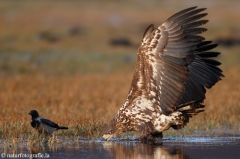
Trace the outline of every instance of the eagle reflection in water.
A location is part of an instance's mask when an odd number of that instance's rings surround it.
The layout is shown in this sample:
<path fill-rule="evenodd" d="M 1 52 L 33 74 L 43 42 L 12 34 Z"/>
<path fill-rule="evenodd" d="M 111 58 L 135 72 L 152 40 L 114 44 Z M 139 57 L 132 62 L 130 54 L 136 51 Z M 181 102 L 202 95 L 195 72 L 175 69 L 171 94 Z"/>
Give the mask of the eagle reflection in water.
<path fill-rule="evenodd" d="M 103 147 L 106 150 L 111 154 L 113 158 L 130 159 L 135 159 L 133 158 L 142 159 L 189 159 L 188 155 L 184 153 L 184 148 L 180 145 L 168 145 L 143 143 L 144 142 L 139 143 L 135 142 L 105 142 Z"/>

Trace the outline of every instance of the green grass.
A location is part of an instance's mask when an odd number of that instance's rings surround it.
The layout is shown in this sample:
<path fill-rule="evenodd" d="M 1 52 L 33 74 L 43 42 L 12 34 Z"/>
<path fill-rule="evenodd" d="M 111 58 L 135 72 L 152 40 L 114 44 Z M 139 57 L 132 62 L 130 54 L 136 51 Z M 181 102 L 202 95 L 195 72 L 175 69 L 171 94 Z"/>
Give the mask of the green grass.
<path fill-rule="evenodd" d="M 134 69 L 135 58 L 135 54 L 120 53 L 104 54 L 98 53 L 98 52 L 86 54 L 77 52 L 60 52 L 62 51 L 57 52 L 53 51 L 54 52 L 48 52 L 36 54 L 28 53 L 14 53 L 12 52 L 8 53 L 4 52 L 0 53 L 0 65 L 1 75 L 5 76 L 17 74 L 29 74 L 40 73 L 48 75 L 70 75 L 96 73 L 107 73 L 128 71 Z"/>

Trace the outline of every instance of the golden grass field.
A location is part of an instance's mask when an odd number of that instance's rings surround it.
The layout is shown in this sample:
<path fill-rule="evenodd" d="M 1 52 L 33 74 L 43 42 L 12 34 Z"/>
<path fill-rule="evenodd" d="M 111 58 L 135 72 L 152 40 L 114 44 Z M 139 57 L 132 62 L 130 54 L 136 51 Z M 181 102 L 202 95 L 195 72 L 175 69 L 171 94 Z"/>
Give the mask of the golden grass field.
<path fill-rule="evenodd" d="M 30 142 L 37 133 L 31 128 L 30 123 L 31 118 L 28 112 L 33 109 L 38 110 L 39 114 L 61 125 L 69 126 L 69 130 L 55 132 L 54 134 L 67 138 L 97 138 L 101 137 L 108 122 L 115 115 L 127 96 L 133 74 L 137 49 L 145 28 L 152 23 L 158 25 L 174 13 L 188 7 L 197 5 L 201 7 L 207 7 L 210 15 L 206 17 L 211 21 L 205 26 L 210 30 L 203 34 L 207 39 L 214 40 L 221 38 L 233 39 L 240 36 L 240 24 L 235 22 L 239 21 L 240 3 L 236 0 L 232 0 L 230 6 L 224 1 L 208 1 L 203 2 L 183 1 L 168 2 L 164 1 L 151 1 L 147 3 L 140 1 L 137 5 L 135 0 L 114 3 L 109 1 L 100 2 L 96 1 L 87 2 L 83 1 L 58 2 L 24 1 L 18 2 L 14 1 L 3 1 L 0 5 L 0 121 L 0 143 L 20 143 L 24 140 Z M 239 135 L 240 129 L 240 82 L 239 78 L 240 68 L 239 45 L 231 47 L 219 46 L 216 50 L 223 54 L 217 59 L 223 63 L 222 67 L 225 78 L 207 92 L 205 103 L 206 107 L 204 112 L 197 116 L 193 117 L 189 124 L 182 130 L 170 130 L 164 133 L 165 136 L 190 136 L 199 135 L 204 136 Z M 134 45 L 127 47 L 114 47 L 108 44 L 110 40 L 121 36 L 131 41 Z M 69 32 L 73 28 L 77 28 L 77 33 L 73 35 Z"/>

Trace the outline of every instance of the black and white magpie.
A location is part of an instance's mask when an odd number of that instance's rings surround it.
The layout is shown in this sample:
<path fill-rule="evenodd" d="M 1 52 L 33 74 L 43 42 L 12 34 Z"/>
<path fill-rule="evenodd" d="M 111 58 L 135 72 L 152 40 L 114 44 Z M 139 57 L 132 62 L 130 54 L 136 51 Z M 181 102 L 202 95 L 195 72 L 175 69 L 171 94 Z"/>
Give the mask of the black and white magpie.
<path fill-rule="evenodd" d="M 53 132 L 59 129 L 68 129 L 68 127 L 61 126 L 57 126 L 59 125 L 51 121 L 40 116 L 39 115 L 37 111 L 36 110 L 32 110 L 28 113 L 32 116 L 31 126 L 36 129 L 39 133 L 43 133 L 47 135 L 51 135 L 52 133 Z"/>

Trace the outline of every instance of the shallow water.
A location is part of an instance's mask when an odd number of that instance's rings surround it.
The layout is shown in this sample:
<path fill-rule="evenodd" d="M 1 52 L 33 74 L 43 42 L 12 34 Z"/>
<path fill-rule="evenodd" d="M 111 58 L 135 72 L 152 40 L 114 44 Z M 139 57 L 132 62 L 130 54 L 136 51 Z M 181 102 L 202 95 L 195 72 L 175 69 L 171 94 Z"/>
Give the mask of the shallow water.
<path fill-rule="evenodd" d="M 1 152 L 9 156 L 0 156 L 7 158 L 14 158 L 8 155 L 13 155 L 23 155 L 17 158 L 28 158 L 34 153 L 36 158 L 65 158 L 79 158 L 90 159 L 94 158 L 109 159 L 117 158 L 122 159 L 131 159 L 135 158 L 140 159 L 157 159 L 161 158 L 168 159 L 240 159 L 240 137 L 227 137 L 221 138 L 217 138 L 195 138 L 173 139 L 163 139 L 162 143 L 156 143 L 148 142 L 144 143 L 139 141 L 121 141 L 117 140 L 109 142 L 99 140 L 83 141 L 53 145 L 46 144 L 39 146 L 29 147 L 25 146 L 14 149 L 8 148 Z"/>

